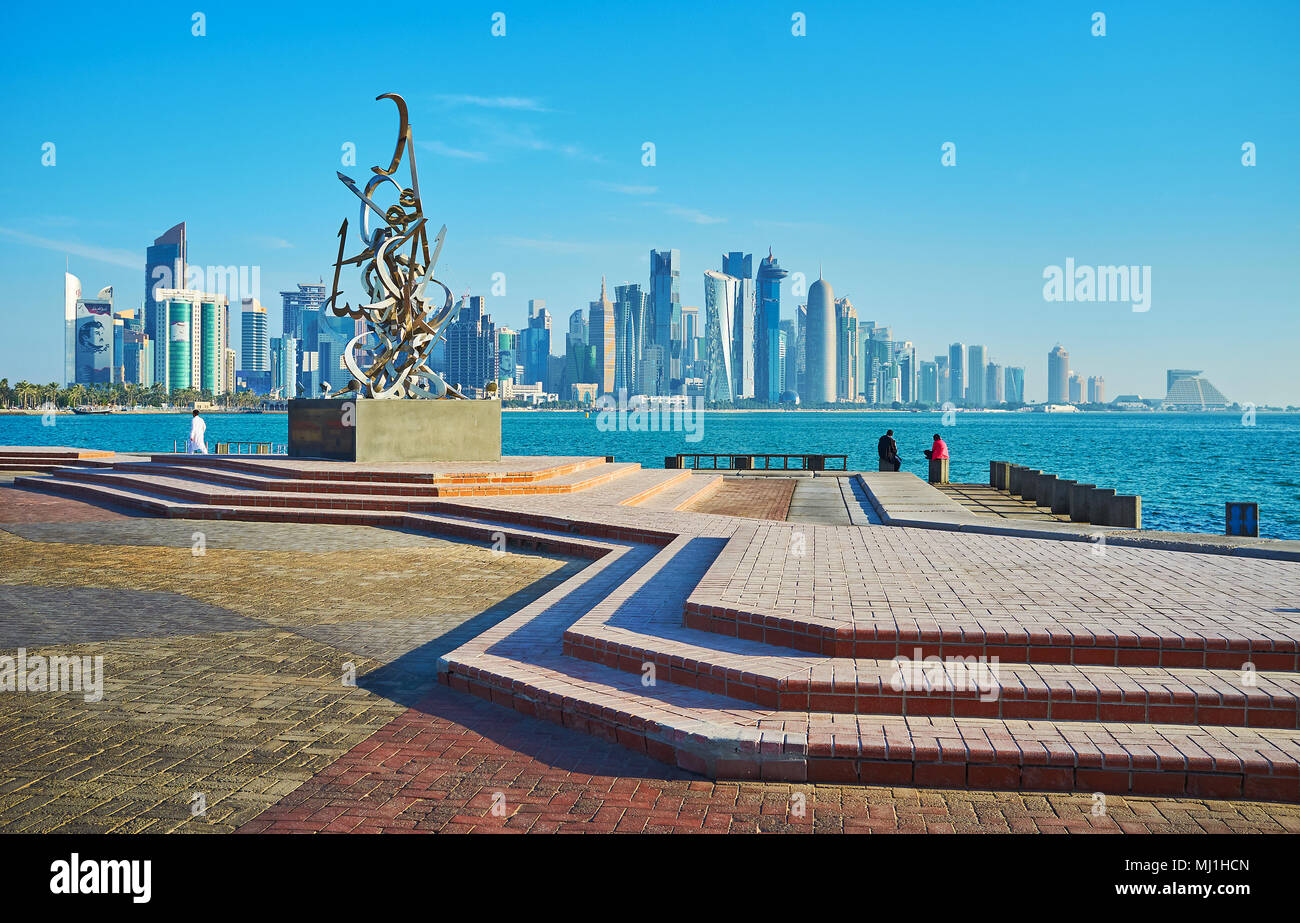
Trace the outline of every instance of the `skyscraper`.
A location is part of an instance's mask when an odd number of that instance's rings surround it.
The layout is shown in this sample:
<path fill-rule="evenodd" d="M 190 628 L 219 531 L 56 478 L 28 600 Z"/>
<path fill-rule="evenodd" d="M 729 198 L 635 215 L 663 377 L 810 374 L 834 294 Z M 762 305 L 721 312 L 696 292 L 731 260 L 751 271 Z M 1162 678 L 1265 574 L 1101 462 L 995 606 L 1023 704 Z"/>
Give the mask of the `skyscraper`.
<path fill-rule="evenodd" d="M 703 377 L 704 400 L 713 403 L 732 403 L 735 399 L 735 377 L 733 365 L 735 354 L 732 326 L 735 316 L 735 304 L 739 289 L 739 280 L 724 273 L 709 270 L 704 273 L 705 299 Z"/>
<path fill-rule="evenodd" d="M 271 338 L 269 342 L 271 369 L 271 393 L 287 400 L 297 396 L 297 370 L 299 363 L 298 354 L 299 340 L 291 337 Z"/>
<path fill-rule="evenodd" d="M 157 308 L 159 301 L 155 290 L 160 288 L 184 291 L 187 287 L 187 244 L 185 223 L 181 222 L 166 231 L 146 250 L 144 315 L 145 327 L 149 335 L 155 341 L 158 354 L 166 351 L 167 339 L 159 340 L 153 335 L 157 325 Z"/>
<path fill-rule="evenodd" d="M 848 297 L 835 300 L 836 332 L 836 391 L 840 400 L 853 401 L 857 394 L 859 351 L 858 318 L 856 310 Z"/>
<path fill-rule="evenodd" d="M 63 384 L 68 385 L 75 383 L 77 301 L 81 298 L 81 281 L 69 272 L 65 272 L 64 333 L 64 345 L 65 347 Z"/>
<path fill-rule="evenodd" d="M 799 336 L 797 320 L 784 320 L 780 322 L 780 327 L 785 336 L 783 375 L 780 385 L 781 391 L 798 392 L 797 367 L 797 358 Z"/>
<path fill-rule="evenodd" d="M 607 297 L 605 279 L 602 275 L 600 299 L 590 303 L 589 316 L 589 332 L 591 345 L 596 347 L 596 366 L 598 394 L 614 393 L 617 349 L 616 324 L 613 305 Z"/>
<path fill-rule="evenodd" d="M 935 404 L 939 402 L 938 395 L 938 368 L 935 362 L 922 360 L 920 364 L 919 375 L 919 401 L 928 404 Z"/>
<path fill-rule="evenodd" d="M 1048 353 L 1048 389 L 1047 402 L 1053 404 L 1061 404 L 1069 401 L 1069 382 L 1070 374 L 1068 353 L 1059 343 Z"/>
<path fill-rule="evenodd" d="M 614 313 L 615 319 L 615 391 L 627 389 L 630 395 L 638 392 L 638 370 L 645 344 L 644 339 L 649 301 L 648 296 L 639 284 L 625 282 L 615 287 Z"/>
<path fill-rule="evenodd" d="M 1004 402 L 1004 385 L 1003 368 L 1000 364 L 989 362 L 986 367 L 984 395 L 985 406 L 995 407 Z"/>
<path fill-rule="evenodd" d="M 655 370 L 654 379 L 657 383 L 656 394 L 680 394 L 682 387 L 682 341 L 683 337 L 680 294 L 680 251 L 673 249 L 665 251 L 650 251 L 650 300 L 654 333 L 651 341 L 662 349 L 657 359 L 663 366 Z"/>
<path fill-rule="evenodd" d="M 521 357 L 520 350 L 520 334 L 507 326 L 497 327 L 498 368 L 497 375 L 499 393 L 504 400 L 516 382 Z"/>
<path fill-rule="evenodd" d="M 754 398 L 755 392 L 756 325 L 754 282 L 752 278 L 752 255 L 739 252 L 731 252 L 723 257 L 723 274 L 737 280 L 732 331 L 732 373 L 734 377 L 733 399 Z"/>
<path fill-rule="evenodd" d="M 168 392 L 180 389 L 207 390 L 215 397 L 234 388 L 234 382 L 226 379 L 226 351 L 229 347 L 229 312 L 227 296 L 184 289 L 156 288 L 153 293 L 156 300 L 155 327 L 149 332 L 154 342 L 155 380 Z"/>
<path fill-rule="evenodd" d="M 1105 402 L 1105 385 L 1103 376 L 1092 376 L 1087 379 L 1087 401 L 1091 404 L 1100 404 Z"/>
<path fill-rule="evenodd" d="M 75 366 L 74 382 L 81 385 L 108 384 L 113 380 L 113 367 L 115 363 L 115 333 L 112 309 L 113 303 L 113 289 L 109 286 L 102 289 L 95 298 L 79 297 L 76 302 Z"/>
<path fill-rule="evenodd" d="M 807 338 L 808 316 L 807 304 L 801 304 L 796 307 L 796 338 L 794 371 L 795 385 L 794 389 L 798 394 L 801 401 L 807 402 L 806 392 L 808 387 L 807 378 Z"/>
<path fill-rule="evenodd" d="M 967 378 L 966 399 L 968 404 L 973 407 L 982 407 L 986 405 L 987 401 L 985 394 L 987 357 L 986 347 L 982 345 L 972 345 L 967 348 L 967 363 L 965 374 Z"/>
<path fill-rule="evenodd" d="M 324 284 L 299 283 L 296 290 L 279 292 L 282 298 L 282 334 L 302 340 L 304 336 L 303 311 L 319 310 L 326 300 L 326 293 Z"/>
<path fill-rule="evenodd" d="M 966 396 L 967 378 L 964 344 L 958 342 L 952 344 L 949 349 L 948 377 L 949 387 L 948 392 L 950 401 L 955 405 L 963 404 Z"/>
<path fill-rule="evenodd" d="M 951 401 L 950 384 L 949 355 L 937 355 L 935 359 L 936 371 L 936 400 L 940 405 Z"/>
<path fill-rule="evenodd" d="M 1006 367 L 1004 377 L 1005 381 L 1004 398 L 1007 403 L 1014 404 L 1021 404 L 1025 403 L 1024 382 L 1024 367 Z"/>
<path fill-rule="evenodd" d="M 486 311 L 484 296 L 466 296 L 462 298 L 455 321 L 449 325 L 447 336 L 448 383 L 468 389 L 483 389 L 486 383 L 497 379 L 497 346 L 494 323 Z"/>
<path fill-rule="evenodd" d="M 528 383 L 543 382 L 544 390 L 551 388 L 555 383 L 550 381 L 549 370 L 549 361 L 551 353 L 551 317 L 543 299 L 531 299 L 529 303 L 528 325 L 521 333 L 522 364 L 524 368 L 524 381 Z"/>
<path fill-rule="evenodd" d="M 256 298 L 244 297 L 241 306 L 241 334 L 240 371 L 255 372 L 268 371 L 270 367 L 270 357 L 268 333 L 268 311 Z"/>
<path fill-rule="evenodd" d="M 837 401 L 836 380 L 836 329 L 834 295 L 831 285 L 819 275 L 819 279 L 810 286 L 808 294 L 807 317 L 807 330 L 805 352 L 807 387 L 806 403 L 812 405 L 831 403 Z"/>
<path fill-rule="evenodd" d="M 769 255 L 761 260 L 757 274 L 756 311 L 756 341 L 755 396 L 760 400 L 775 404 L 786 386 L 780 373 L 781 358 L 778 337 L 782 324 L 780 317 L 781 282 L 789 273 L 783 270 L 769 248 Z M 794 337 L 787 335 L 787 353 L 794 342 Z"/>
<path fill-rule="evenodd" d="M 1069 397 L 1069 403 L 1074 404 L 1078 404 L 1083 402 L 1084 392 L 1084 385 L 1082 377 L 1074 372 L 1070 372 L 1068 383 Z"/>

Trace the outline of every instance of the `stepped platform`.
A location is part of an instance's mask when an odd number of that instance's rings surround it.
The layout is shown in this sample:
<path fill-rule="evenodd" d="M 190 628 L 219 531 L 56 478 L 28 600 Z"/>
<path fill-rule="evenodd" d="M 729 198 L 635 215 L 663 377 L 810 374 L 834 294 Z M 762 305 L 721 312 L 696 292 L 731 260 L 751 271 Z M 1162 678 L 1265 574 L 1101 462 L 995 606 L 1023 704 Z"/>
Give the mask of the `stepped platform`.
<path fill-rule="evenodd" d="M 790 523 L 692 511 L 690 505 L 720 486 L 718 474 L 614 464 L 601 458 L 505 459 L 498 465 L 357 466 L 282 459 L 156 455 L 14 479 L 14 486 L 120 504 L 168 517 L 352 523 L 416 530 L 580 556 L 590 563 L 534 602 L 442 657 L 437 668 L 441 682 L 526 714 L 605 738 L 677 766 L 714 777 L 1300 800 L 1300 566 L 1292 561 L 1189 550 L 1182 546 L 1105 545 L 949 528 L 893 526 L 876 477 L 818 475 L 817 494 L 836 514 Z M 916 488 L 896 478 L 895 510 Z"/>

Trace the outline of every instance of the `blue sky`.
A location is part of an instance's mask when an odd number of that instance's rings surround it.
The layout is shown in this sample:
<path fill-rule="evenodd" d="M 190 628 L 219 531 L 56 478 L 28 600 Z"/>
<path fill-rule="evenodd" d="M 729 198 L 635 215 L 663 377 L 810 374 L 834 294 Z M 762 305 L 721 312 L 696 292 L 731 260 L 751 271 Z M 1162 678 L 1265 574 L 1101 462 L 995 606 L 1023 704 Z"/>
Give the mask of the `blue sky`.
<path fill-rule="evenodd" d="M 994 361 L 1025 366 L 1029 398 L 1044 398 L 1048 349 L 1062 341 L 1081 375 L 1103 374 L 1109 394 L 1163 395 L 1165 367 L 1201 368 L 1234 401 L 1299 403 L 1300 277 L 1300 6 L 1294 3 L 1060 3 L 574 3 L 402 4 L 386 15 L 377 7 L 316 3 L 298 13 L 260 4 L 192 2 L 108 10 L 105 4 L 4 8 L 0 28 L 9 46 L 0 66 L 7 108 L 0 132 L 0 318 L 17 335 L 0 338 L 0 376 L 47 381 L 60 377 L 62 274 L 66 253 L 88 292 L 114 284 L 119 309 L 141 303 L 144 247 L 173 223 L 187 221 L 192 264 L 260 266 L 261 295 L 278 333 L 279 289 L 330 274 L 340 219 L 357 213 L 335 170 L 360 178 L 391 156 L 397 118 L 379 92 L 401 92 L 410 104 L 427 215 L 450 228 L 438 272 L 454 291 L 489 295 L 493 272 L 506 273 L 506 296 L 488 298 L 495 321 L 519 327 L 529 298 L 545 298 L 561 331 L 570 311 L 597 297 L 600 279 L 646 281 L 650 248 L 681 249 L 683 303 L 702 304 L 702 274 L 730 250 L 776 254 L 786 268 L 816 278 L 819 262 L 836 291 L 930 358 L 955 340 L 986 344 Z M 1126 304 L 1044 302 L 1042 270 L 1070 256 L 1079 264 L 1152 266 L 1151 310 L 1137 314 Z M 791 13 L 806 14 L 807 36 L 791 36 Z M 1106 37 L 1091 35 L 1093 11 L 1106 12 Z M 206 14 L 206 36 L 191 35 L 194 7 Z M 355 143 L 358 166 L 341 166 L 341 145 Z M 956 144 L 957 166 L 940 165 L 942 143 Z M 492 13 L 506 13 L 506 36 L 491 36 Z M 1257 166 L 1241 165 L 1243 142 L 1256 144 Z M 43 143 L 55 142 L 56 165 L 41 165 Z M 641 165 L 645 141 L 656 144 L 656 166 Z"/>

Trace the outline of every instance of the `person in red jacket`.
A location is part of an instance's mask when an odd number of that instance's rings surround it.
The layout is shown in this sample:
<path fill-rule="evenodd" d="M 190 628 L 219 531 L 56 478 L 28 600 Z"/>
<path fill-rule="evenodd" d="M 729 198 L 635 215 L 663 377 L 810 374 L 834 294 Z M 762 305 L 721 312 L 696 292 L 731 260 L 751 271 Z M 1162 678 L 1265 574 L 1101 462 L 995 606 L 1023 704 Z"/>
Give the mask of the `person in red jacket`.
<path fill-rule="evenodd" d="M 936 433 L 933 437 L 934 441 L 931 449 L 925 451 L 925 457 L 928 459 L 949 459 L 949 454 L 946 444 L 942 439 L 940 434 Z"/>

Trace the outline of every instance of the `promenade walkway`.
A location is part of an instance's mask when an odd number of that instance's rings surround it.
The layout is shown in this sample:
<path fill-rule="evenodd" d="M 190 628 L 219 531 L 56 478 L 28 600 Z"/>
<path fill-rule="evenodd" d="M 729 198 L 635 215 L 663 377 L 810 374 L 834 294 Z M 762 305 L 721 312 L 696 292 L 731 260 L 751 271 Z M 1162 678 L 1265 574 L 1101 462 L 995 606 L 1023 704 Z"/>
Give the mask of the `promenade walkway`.
<path fill-rule="evenodd" d="M 348 523 L 477 538 L 590 562 L 494 625 L 437 657 L 439 678 L 449 687 L 711 778 L 797 784 L 824 783 L 1300 801 L 1300 566 L 1285 560 L 966 530 L 976 516 L 943 508 L 907 510 L 928 517 L 926 528 L 871 525 L 900 518 L 871 476 L 832 478 L 852 525 L 765 521 L 651 506 L 671 495 L 689 509 L 693 477 L 702 491 L 718 485 L 691 472 L 585 469 L 587 478 L 613 475 L 576 491 L 484 489 L 445 498 L 430 494 L 432 471 L 386 471 L 383 490 L 361 490 L 359 479 L 327 493 L 307 484 L 317 472 L 280 466 L 278 487 L 226 484 L 177 470 L 176 460 L 157 456 L 144 470 L 66 469 L 44 479 L 18 478 L 20 486 L 123 504 L 169 517 Z M 974 684 L 961 669 L 900 675 L 896 658 L 974 658 L 985 666 Z M 536 488 L 555 475 L 534 459 L 511 470 Z"/>

